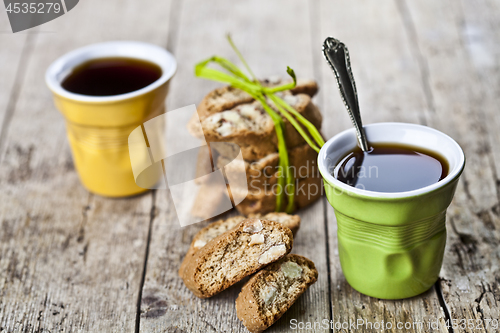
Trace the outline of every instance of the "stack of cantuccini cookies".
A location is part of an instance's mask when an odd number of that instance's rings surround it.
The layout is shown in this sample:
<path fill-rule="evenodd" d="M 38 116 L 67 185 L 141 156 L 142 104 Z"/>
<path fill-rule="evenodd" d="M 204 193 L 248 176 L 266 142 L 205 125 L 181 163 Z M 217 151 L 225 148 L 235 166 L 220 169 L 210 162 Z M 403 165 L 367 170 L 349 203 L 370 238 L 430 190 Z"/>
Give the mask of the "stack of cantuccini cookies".
<path fill-rule="evenodd" d="M 231 167 L 230 163 L 241 152 L 244 161 L 248 185 L 241 189 L 231 183 L 231 192 L 234 196 L 241 192 L 240 198 L 246 196 L 244 200 L 235 207 L 244 215 L 255 214 L 265 214 L 276 210 L 276 194 L 283 190 L 277 186 L 279 168 L 278 141 L 273 121 L 263 108 L 261 104 L 245 92 L 230 86 L 226 86 L 212 91 L 203 99 L 197 109 L 198 117 L 193 117 L 188 126 L 191 134 L 210 143 L 212 160 L 216 168 Z M 296 181 L 294 205 L 294 209 L 305 207 L 319 198 L 322 192 L 322 181 L 317 169 L 317 154 L 306 142 L 288 120 L 283 119 L 285 140 L 289 158 L 289 165 Z M 309 80 L 298 80 L 295 89 L 275 93 L 320 130 L 322 120 L 321 112 L 310 100 L 319 90 L 316 82 Z M 211 217 L 210 207 L 216 207 L 218 197 L 228 192 L 223 189 L 218 189 L 210 184 L 202 185 L 198 197 L 203 209 L 194 209 L 193 214 L 202 217 Z M 262 86 L 277 86 L 289 82 L 278 79 L 261 81 Z M 207 156 L 200 156 L 200 161 L 211 161 Z M 270 107 L 275 108 L 273 103 L 269 102 Z M 207 204 L 207 197 L 211 202 Z"/>
<path fill-rule="evenodd" d="M 197 297 L 206 298 L 213 296 L 248 276 L 254 274 L 243 287 L 236 301 L 236 308 L 238 317 L 250 332 L 262 332 L 278 320 L 310 285 L 316 282 L 318 273 L 313 262 L 306 258 L 295 254 L 289 254 L 293 244 L 293 238 L 300 226 L 299 216 L 282 213 L 271 213 L 261 217 L 257 216 L 247 218 L 239 216 L 215 222 L 200 230 L 195 236 L 178 272 L 185 284 Z"/>

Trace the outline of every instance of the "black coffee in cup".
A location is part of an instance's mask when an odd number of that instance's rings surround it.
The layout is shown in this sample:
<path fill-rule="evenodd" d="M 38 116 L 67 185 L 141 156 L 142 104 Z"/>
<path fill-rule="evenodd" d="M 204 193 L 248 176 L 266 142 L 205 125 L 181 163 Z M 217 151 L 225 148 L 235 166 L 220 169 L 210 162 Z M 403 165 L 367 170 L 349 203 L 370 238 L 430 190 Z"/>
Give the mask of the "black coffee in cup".
<path fill-rule="evenodd" d="M 160 78 L 162 74 L 161 68 L 157 65 L 151 62 L 134 58 L 120 57 L 113 57 L 109 58 L 101 58 L 93 59 L 83 63 L 75 68 L 63 81 L 61 85 L 66 90 L 77 94 L 95 96 L 108 96 L 119 95 L 135 91 L 143 88 L 151 84 Z"/>
<path fill-rule="evenodd" d="M 447 176 L 449 167 L 446 160 L 437 153 L 405 145 L 395 144 L 373 144 L 369 152 L 364 152 L 358 147 L 344 156 L 336 166 L 332 175 L 339 180 L 351 186 L 366 190 L 380 192 L 401 192 L 415 190 L 432 184 L 441 180 Z"/>

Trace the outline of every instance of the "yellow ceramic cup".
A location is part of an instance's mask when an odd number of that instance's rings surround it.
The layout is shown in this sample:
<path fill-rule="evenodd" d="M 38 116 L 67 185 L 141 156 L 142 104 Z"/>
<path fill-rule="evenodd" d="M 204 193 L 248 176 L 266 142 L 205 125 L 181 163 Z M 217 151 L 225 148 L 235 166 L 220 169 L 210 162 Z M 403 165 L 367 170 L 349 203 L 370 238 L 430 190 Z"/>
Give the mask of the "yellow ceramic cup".
<path fill-rule="evenodd" d="M 157 116 L 165 111 L 164 103 L 168 92 L 169 83 L 176 70 L 176 62 L 174 57 L 164 49 L 151 44 L 127 41 L 116 41 L 90 45 L 68 53 L 51 64 L 46 73 L 46 83 L 53 93 L 56 106 L 65 117 L 68 136 L 76 169 L 84 186 L 91 192 L 104 196 L 117 197 L 134 195 L 148 190 L 136 185 L 132 171 L 128 147 L 128 135 L 138 126 L 148 120 Z M 60 84 L 75 67 L 89 60 L 108 57 L 127 57 L 150 61 L 161 67 L 162 75 L 158 80 L 143 88 L 126 94 L 107 96 L 91 96 L 72 93 L 64 89 Z M 149 188 L 153 188 L 158 179 L 149 179 Z"/>

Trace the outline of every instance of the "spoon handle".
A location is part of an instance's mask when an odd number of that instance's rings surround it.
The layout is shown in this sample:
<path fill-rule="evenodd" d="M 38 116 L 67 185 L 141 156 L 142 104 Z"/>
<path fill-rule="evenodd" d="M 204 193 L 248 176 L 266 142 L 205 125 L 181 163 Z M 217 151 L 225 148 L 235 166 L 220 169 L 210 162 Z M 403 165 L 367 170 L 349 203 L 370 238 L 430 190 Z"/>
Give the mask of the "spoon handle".
<path fill-rule="evenodd" d="M 359 144 L 362 151 L 368 151 L 369 147 L 364 130 L 361 119 L 356 88 L 354 78 L 352 73 L 348 49 L 342 42 L 332 37 L 325 38 L 323 45 L 323 54 L 326 60 L 332 69 L 336 77 L 341 96 L 355 128 Z"/>

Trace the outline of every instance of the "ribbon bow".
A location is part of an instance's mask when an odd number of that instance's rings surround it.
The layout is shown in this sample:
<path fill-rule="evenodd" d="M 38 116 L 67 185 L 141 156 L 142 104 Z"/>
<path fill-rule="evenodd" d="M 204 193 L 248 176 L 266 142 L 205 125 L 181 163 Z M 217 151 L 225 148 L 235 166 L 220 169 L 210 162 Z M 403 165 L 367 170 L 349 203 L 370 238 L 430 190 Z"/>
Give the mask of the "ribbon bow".
<path fill-rule="evenodd" d="M 313 149 L 318 152 L 324 143 L 323 139 L 317 128 L 292 107 L 282 99 L 274 94 L 278 92 L 291 89 L 296 86 L 296 77 L 294 71 L 289 67 L 287 67 L 287 73 L 292 77 L 293 82 L 274 87 L 266 87 L 261 85 L 236 47 L 228 35 L 228 40 L 234 50 L 248 71 L 252 75 L 253 80 L 243 73 L 238 67 L 228 60 L 222 57 L 217 56 L 213 56 L 195 65 L 195 75 L 199 77 L 228 84 L 246 92 L 261 103 L 264 109 L 273 120 L 278 140 L 279 166 L 278 173 L 278 180 L 279 192 L 276 196 L 276 211 L 281 211 L 281 207 L 286 193 L 288 201 L 285 211 L 290 214 L 293 211 L 295 190 L 295 182 L 294 177 L 289 168 L 289 161 L 284 134 L 284 122 L 280 114 L 285 117 Z M 209 63 L 216 63 L 228 72 L 227 73 L 208 67 Z M 279 113 L 269 106 L 268 100 L 272 101 Z"/>

